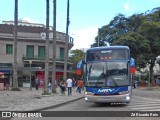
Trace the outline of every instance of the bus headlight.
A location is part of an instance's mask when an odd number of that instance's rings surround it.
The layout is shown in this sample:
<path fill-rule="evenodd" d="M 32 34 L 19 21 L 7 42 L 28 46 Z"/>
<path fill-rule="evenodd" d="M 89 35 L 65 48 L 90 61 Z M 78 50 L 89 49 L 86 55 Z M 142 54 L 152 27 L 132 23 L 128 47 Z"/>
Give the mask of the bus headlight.
<path fill-rule="evenodd" d="M 130 92 L 128 91 L 122 91 L 118 93 L 121 95 L 128 94 Z"/>
<path fill-rule="evenodd" d="M 89 92 L 85 92 L 85 95 L 93 95 L 95 93 Z"/>
<path fill-rule="evenodd" d="M 130 96 L 128 96 L 127 95 L 126 100 L 130 100 Z"/>
<path fill-rule="evenodd" d="M 88 101 L 88 99 L 89 98 L 85 97 L 85 100 Z"/>

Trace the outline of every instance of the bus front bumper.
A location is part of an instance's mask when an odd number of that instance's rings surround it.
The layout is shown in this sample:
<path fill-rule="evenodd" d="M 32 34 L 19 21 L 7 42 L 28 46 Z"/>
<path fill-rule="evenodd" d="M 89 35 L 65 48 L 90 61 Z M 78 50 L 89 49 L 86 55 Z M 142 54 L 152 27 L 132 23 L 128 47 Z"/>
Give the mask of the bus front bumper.
<path fill-rule="evenodd" d="M 122 102 L 127 103 L 129 103 L 131 99 L 130 94 L 127 94 L 123 95 L 117 95 L 103 96 L 99 96 L 89 95 L 85 95 L 85 100 L 86 102 L 90 102 L 105 103 L 115 103 L 113 102 L 122 103 L 120 102 L 124 103 Z"/>

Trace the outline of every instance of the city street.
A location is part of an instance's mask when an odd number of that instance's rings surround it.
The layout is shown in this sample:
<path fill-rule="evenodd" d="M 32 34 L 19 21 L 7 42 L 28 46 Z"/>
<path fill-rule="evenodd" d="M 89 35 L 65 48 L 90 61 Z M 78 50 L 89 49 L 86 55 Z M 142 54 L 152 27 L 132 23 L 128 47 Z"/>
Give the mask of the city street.
<path fill-rule="evenodd" d="M 160 29 L 160 0 L 69 0 L 1 0 L 1 5 L 0 10 L 4 12 L 0 16 L 0 107 L 0 120 L 91 120 L 160 120 Z"/>
<path fill-rule="evenodd" d="M 91 114 L 93 113 L 93 116 L 99 116 L 100 117 L 97 118 L 101 120 L 109 119 L 108 118 L 112 120 L 117 120 L 120 118 L 126 120 L 132 120 L 130 119 L 139 120 L 149 120 L 152 118 L 152 120 L 159 120 L 160 114 L 160 98 L 159 100 L 160 95 L 159 91 L 151 91 L 139 89 L 133 89 L 133 93 L 131 103 L 127 104 L 103 104 L 87 103 L 83 100 L 85 99 L 80 99 L 76 101 L 61 105 L 58 107 L 56 107 L 48 109 L 42 111 L 42 117 L 44 114 L 45 118 L 42 119 L 47 119 L 47 120 L 54 116 L 58 116 L 59 117 L 54 117 L 54 120 L 59 120 L 64 119 L 61 117 L 64 117 L 68 120 L 72 120 L 75 115 L 79 116 L 74 119 L 80 120 L 78 119 L 85 119 L 89 120 L 93 119 L 95 120 L 97 119 L 96 117 L 92 118 L 90 117 L 92 116 Z M 131 117 L 133 115 L 137 113 L 142 113 L 154 113 L 154 116 L 159 116 L 157 117 Z M 110 113 L 112 117 L 100 116 L 102 113 L 104 113 L 108 114 L 108 112 Z M 70 114 L 71 117 L 65 117 L 65 113 L 67 111 L 72 111 L 67 113 Z M 119 114 L 121 114 L 119 116 L 122 114 L 126 115 L 126 117 L 115 117 L 115 116 Z M 17 120 L 17 118 L 15 118 L 11 120 Z M 128 112 L 131 116 L 129 117 L 128 116 Z M 28 118 L 28 120 L 30 120 L 33 118 Z M 86 116 L 87 114 L 90 116 Z M 18 118 L 18 120 L 20 119 L 22 118 Z M 83 116 L 84 113 L 85 116 Z"/>
<path fill-rule="evenodd" d="M 134 96 L 133 94 L 132 98 L 133 96 L 131 103 L 127 104 L 103 104 L 87 103 L 85 102 L 84 99 L 79 100 L 63 106 L 61 106 L 57 108 L 51 109 L 46 110 L 48 111 L 69 111 L 67 110 L 72 111 L 160 111 L 160 99 L 154 98 L 155 99 L 143 97 L 138 96 Z"/>

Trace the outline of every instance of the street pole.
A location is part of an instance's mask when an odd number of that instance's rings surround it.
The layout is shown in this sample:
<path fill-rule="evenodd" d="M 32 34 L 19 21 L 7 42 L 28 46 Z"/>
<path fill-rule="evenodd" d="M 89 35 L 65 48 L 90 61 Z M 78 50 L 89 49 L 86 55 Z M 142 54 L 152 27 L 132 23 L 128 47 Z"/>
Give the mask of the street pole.
<path fill-rule="evenodd" d="M 99 27 L 98 29 L 98 48 L 99 46 Z"/>
<path fill-rule="evenodd" d="M 148 78 L 148 89 L 150 86 L 150 65 L 149 65 Z"/>
<path fill-rule="evenodd" d="M 30 90 L 32 90 L 32 86 L 31 77 L 31 72 L 32 74 L 31 68 L 32 60 L 29 60 L 30 70 Z"/>
<path fill-rule="evenodd" d="M 63 79 L 66 80 L 67 78 L 67 67 L 68 53 L 68 40 L 69 36 L 68 35 L 69 21 L 69 0 L 67 2 L 67 14 L 66 27 L 66 35 L 65 46 L 65 50 L 64 63 L 64 72 Z"/>

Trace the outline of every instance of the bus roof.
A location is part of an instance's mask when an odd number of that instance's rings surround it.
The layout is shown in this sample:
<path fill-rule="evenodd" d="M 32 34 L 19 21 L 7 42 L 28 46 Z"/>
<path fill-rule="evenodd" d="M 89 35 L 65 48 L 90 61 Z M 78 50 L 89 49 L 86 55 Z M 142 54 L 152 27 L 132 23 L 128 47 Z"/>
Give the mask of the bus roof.
<path fill-rule="evenodd" d="M 86 51 L 89 51 L 92 50 L 90 51 L 94 50 L 98 50 L 111 49 L 129 49 L 129 47 L 127 46 L 101 46 L 103 47 L 98 47 L 90 48 Z"/>

